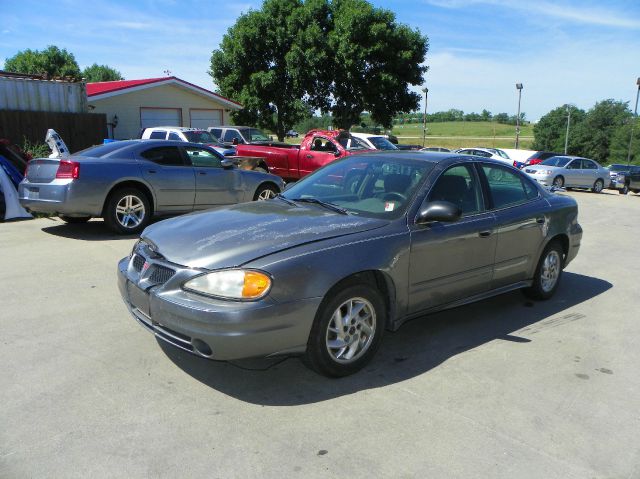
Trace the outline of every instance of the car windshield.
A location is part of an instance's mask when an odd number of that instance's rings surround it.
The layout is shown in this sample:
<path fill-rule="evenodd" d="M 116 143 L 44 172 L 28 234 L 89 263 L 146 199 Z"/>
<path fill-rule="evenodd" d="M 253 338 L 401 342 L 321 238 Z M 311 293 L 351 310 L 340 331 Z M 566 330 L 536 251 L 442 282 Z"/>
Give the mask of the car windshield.
<path fill-rule="evenodd" d="M 425 176 L 433 167 L 432 162 L 410 159 L 401 159 L 355 155 L 329 164 L 296 183 L 283 194 L 284 198 L 293 201 L 314 199 L 340 207 L 349 214 L 388 219 L 398 218 L 404 214 Z"/>
<path fill-rule="evenodd" d="M 376 149 L 381 150 L 397 150 L 398 148 L 388 140 L 386 138 L 379 136 L 374 136 L 367 139 L 373 144 Z"/>
<path fill-rule="evenodd" d="M 541 162 L 540 165 L 550 166 L 557 167 L 562 167 L 566 166 L 569 161 L 571 161 L 571 158 L 555 156 L 547 159 Z"/>
<path fill-rule="evenodd" d="M 240 130 L 245 139 L 246 139 L 250 142 L 259 141 L 268 141 L 270 138 L 265 134 L 261 130 L 253 128 L 249 128 Z"/>
<path fill-rule="evenodd" d="M 216 141 L 208 131 L 201 130 L 203 131 L 185 131 L 183 132 L 188 141 L 194 143 L 203 143 L 201 144 L 215 143 Z"/>

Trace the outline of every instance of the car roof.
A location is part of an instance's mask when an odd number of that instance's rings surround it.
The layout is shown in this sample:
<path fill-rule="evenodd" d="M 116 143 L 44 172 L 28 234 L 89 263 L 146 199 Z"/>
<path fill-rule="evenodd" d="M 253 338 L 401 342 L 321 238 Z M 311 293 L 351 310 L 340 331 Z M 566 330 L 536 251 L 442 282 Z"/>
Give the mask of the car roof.
<path fill-rule="evenodd" d="M 192 147 L 214 149 L 206 144 L 194 143 L 175 140 L 149 139 L 133 139 L 131 140 L 121 140 L 104 144 L 93 145 L 93 146 L 72 154 L 71 156 L 96 157 L 88 152 L 90 154 L 81 154 L 86 151 L 86 150 L 103 147 L 108 151 L 98 157 L 100 157 L 114 154 L 120 151 L 137 147 L 143 145 L 151 147 L 156 146 L 169 146 Z"/>
<path fill-rule="evenodd" d="M 363 138 L 365 139 L 378 137 L 383 138 L 385 138 L 385 135 L 379 134 L 360 133 L 358 132 L 351 132 L 350 134 L 355 137 L 358 138 Z"/>
<path fill-rule="evenodd" d="M 165 130 L 175 130 L 183 132 L 186 131 L 206 131 L 206 129 L 202 128 L 183 127 L 173 126 L 155 126 L 153 127 L 147 127 L 146 130 L 162 129 Z"/>

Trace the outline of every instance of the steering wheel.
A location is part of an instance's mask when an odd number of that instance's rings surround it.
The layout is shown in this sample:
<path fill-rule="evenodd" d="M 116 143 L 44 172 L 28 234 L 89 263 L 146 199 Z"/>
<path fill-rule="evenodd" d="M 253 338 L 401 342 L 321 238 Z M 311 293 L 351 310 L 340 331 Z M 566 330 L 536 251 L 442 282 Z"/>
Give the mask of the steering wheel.
<path fill-rule="evenodd" d="M 398 192 L 389 192 L 384 195 L 383 200 L 387 201 L 391 201 L 395 200 L 398 201 L 403 202 L 407 201 L 407 197 L 402 194 Z"/>

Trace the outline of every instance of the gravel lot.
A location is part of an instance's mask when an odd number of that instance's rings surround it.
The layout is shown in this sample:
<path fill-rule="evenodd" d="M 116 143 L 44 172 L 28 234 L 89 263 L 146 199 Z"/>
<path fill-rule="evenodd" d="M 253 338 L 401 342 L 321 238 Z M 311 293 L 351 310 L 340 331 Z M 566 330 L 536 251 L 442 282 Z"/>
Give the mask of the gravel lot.
<path fill-rule="evenodd" d="M 116 261 L 129 253 L 135 239 L 110 236 L 100 220 L 73 227 L 53 218 L 0 225 L 0 312 L 2 331 L 0 383 L 0 478 L 146 477 L 343 477 L 640 478 L 640 308 L 639 281 L 640 195 L 568 193 L 578 200 L 584 235 L 580 254 L 565 272 L 559 292 L 552 301 L 531 303 L 517 292 L 408 323 L 397 333 L 387 334 L 378 355 L 367 369 L 352 377 L 333 381 L 313 374 L 294 358 L 276 364 L 256 360 L 235 365 L 205 361 L 159 343 L 130 317 L 116 288 Z"/>

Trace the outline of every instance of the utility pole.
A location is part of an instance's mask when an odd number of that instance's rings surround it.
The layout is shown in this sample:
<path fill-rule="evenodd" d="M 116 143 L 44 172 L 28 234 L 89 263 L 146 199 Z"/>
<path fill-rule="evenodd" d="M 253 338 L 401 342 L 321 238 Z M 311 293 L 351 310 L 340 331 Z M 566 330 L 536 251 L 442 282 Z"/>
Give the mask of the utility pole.
<path fill-rule="evenodd" d="M 571 110 L 570 105 L 566 105 L 568 115 L 567 122 L 566 134 L 565 139 L 564 153 L 566 156 L 568 148 L 569 130 L 570 126 Z"/>
<path fill-rule="evenodd" d="M 632 146 L 633 136 L 635 123 L 637 122 L 638 114 L 637 112 L 638 108 L 638 99 L 640 95 L 640 76 L 637 79 L 638 90 L 637 91 L 635 104 L 634 115 L 632 122 L 630 137 L 628 150 L 627 161 L 627 166 L 629 166 L 630 162 Z"/>
<path fill-rule="evenodd" d="M 516 121 L 516 130 L 515 149 L 519 148 L 520 125 L 520 117 L 521 97 L 521 93 L 523 88 L 523 84 L 521 83 L 516 83 L 516 88 L 518 91 L 518 105 Z"/>
<path fill-rule="evenodd" d="M 427 104 L 428 88 L 426 87 L 422 90 L 425 94 L 425 104 L 424 108 L 423 127 L 423 141 L 422 146 L 425 147 L 426 137 L 426 132 Z"/>

